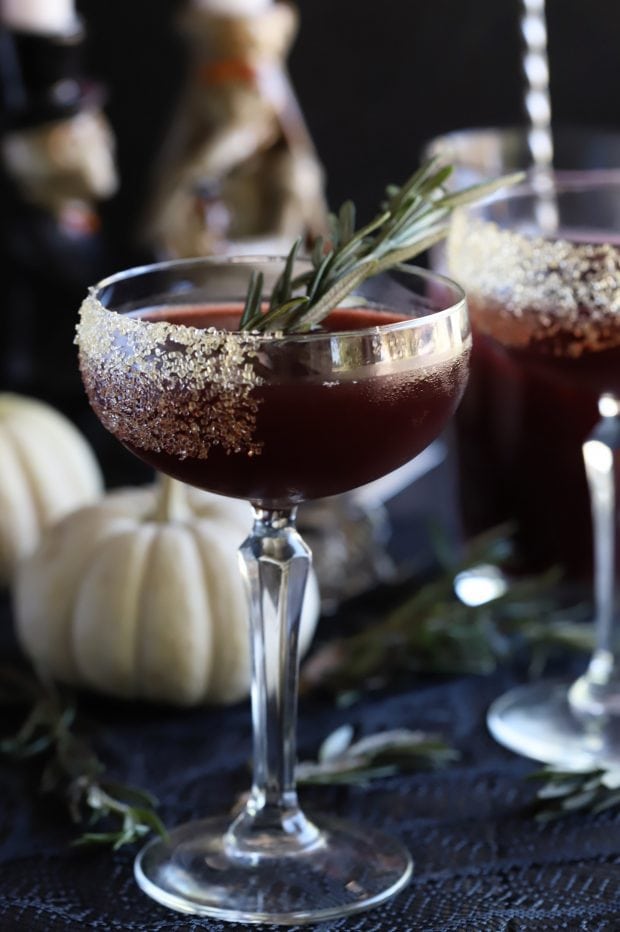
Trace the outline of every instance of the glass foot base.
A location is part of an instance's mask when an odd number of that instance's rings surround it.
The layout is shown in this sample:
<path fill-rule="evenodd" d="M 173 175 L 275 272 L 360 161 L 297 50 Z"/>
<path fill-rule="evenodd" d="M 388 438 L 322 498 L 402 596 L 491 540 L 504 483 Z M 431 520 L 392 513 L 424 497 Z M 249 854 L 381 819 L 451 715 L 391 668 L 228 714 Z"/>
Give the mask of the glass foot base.
<path fill-rule="evenodd" d="M 574 715 L 568 701 L 568 691 L 572 683 L 544 682 L 518 687 L 503 695 L 492 704 L 488 712 L 487 723 L 493 737 L 507 748 L 532 759 L 568 769 L 585 769 L 594 766 L 616 766 L 620 764 L 620 724 L 615 716 L 613 720 Z"/>
<path fill-rule="evenodd" d="M 380 832 L 324 817 L 311 818 L 321 831 L 320 841 L 300 854 L 279 857 L 269 857 L 252 866 L 238 861 L 228 853 L 224 845 L 224 836 L 230 826 L 230 819 L 217 817 L 183 825 L 172 831 L 167 841 L 155 838 L 139 853 L 135 865 L 135 875 L 140 888 L 159 903 L 184 913 L 204 915 L 231 921 L 288 925 L 325 920 L 367 909 L 391 897 L 407 884 L 412 872 L 412 860 L 407 850 L 397 841 Z"/>

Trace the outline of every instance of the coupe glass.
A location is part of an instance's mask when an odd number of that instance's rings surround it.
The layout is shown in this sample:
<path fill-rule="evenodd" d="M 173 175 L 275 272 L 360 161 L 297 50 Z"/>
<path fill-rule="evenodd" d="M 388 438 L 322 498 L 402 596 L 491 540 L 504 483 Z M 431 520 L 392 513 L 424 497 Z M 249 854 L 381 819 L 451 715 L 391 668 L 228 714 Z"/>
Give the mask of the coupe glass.
<path fill-rule="evenodd" d="M 252 702 L 254 773 L 248 803 L 235 819 L 223 816 L 186 824 L 172 831 L 168 840 L 153 840 L 138 856 L 135 871 L 139 886 L 157 901 L 177 910 L 244 922 L 289 924 L 322 920 L 368 908 L 395 894 L 407 882 L 413 868 L 410 856 L 400 843 L 375 830 L 301 812 L 295 788 L 295 741 L 299 619 L 311 554 L 294 527 L 298 503 L 346 491 L 389 472 L 419 453 L 437 435 L 457 405 L 465 385 L 471 338 L 463 292 L 447 279 L 410 267 L 371 280 L 360 290 L 357 303 L 331 314 L 325 329 L 303 335 L 248 334 L 235 331 L 252 271 L 261 270 L 269 293 L 283 268 L 282 259 L 181 260 L 123 272 L 94 287 L 82 306 L 78 335 L 82 375 L 92 405 L 104 425 L 131 451 L 161 471 L 206 490 L 251 501 L 255 525 L 240 549 L 241 572 L 248 591 L 253 665 Z"/>
<path fill-rule="evenodd" d="M 557 229 L 540 232 L 537 191 L 528 184 L 458 216 L 448 243 L 449 270 L 467 289 L 474 337 L 471 380 L 459 417 L 459 434 L 464 512 L 471 531 L 513 517 L 518 521 L 518 543 L 523 564 L 533 569 L 556 563 L 564 566 L 569 584 L 590 579 L 594 554 L 596 648 L 586 673 L 574 683 L 540 682 L 518 688 L 495 702 L 488 715 L 489 727 L 497 740 L 514 750 L 541 761 L 576 768 L 620 759 L 620 676 L 614 627 L 617 517 L 615 503 L 620 444 L 620 196 L 620 173 L 584 174 L 556 182 L 550 191 L 558 221 Z"/>

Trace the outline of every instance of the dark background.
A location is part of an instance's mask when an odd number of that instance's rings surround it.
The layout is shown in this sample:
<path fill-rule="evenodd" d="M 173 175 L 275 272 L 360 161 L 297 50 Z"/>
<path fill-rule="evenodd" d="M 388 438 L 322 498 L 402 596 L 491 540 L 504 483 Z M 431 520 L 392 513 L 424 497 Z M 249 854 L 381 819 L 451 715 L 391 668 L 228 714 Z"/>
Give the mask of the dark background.
<path fill-rule="evenodd" d="M 422 144 L 436 134 L 468 126 L 522 124 L 520 0 L 299 0 L 302 26 L 290 59 L 290 70 L 296 91 L 328 176 L 328 197 L 332 206 L 351 196 L 366 215 L 374 208 L 386 181 L 403 181 L 417 163 Z M 122 190 L 109 211 L 120 232 L 127 230 L 146 195 L 150 170 L 179 95 L 185 73 L 186 53 L 176 22 L 184 4 L 178 0 L 83 0 L 78 4 L 89 26 L 89 65 L 109 85 L 108 112 L 117 133 Z M 620 4 L 615 0 L 547 0 L 554 117 L 559 124 L 620 127 Z"/>

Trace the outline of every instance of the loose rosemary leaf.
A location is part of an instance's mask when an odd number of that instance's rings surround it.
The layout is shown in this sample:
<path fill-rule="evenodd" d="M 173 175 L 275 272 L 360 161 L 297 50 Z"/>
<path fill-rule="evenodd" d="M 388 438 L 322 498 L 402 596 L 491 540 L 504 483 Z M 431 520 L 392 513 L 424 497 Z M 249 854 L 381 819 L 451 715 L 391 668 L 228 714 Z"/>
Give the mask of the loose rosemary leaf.
<path fill-rule="evenodd" d="M 317 761 L 300 762 L 296 769 L 297 780 L 303 784 L 364 784 L 374 779 L 411 771 L 439 769 L 452 763 L 460 758 L 459 752 L 448 746 L 440 736 L 407 729 L 398 729 L 380 732 L 353 742 L 353 728 L 349 725 L 344 725 L 328 736 L 320 748 Z"/>
<path fill-rule="evenodd" d="M 577 771 L 568 771 L 552 766 L 545 767 L 529 775 L 528 778 L 543 783 L 537 792 L 533 809 L 536 820 L 542 822 L 553 821 L 580 812 L 595 814 L 620 806 L 620 768 L 594 767 Z"/>

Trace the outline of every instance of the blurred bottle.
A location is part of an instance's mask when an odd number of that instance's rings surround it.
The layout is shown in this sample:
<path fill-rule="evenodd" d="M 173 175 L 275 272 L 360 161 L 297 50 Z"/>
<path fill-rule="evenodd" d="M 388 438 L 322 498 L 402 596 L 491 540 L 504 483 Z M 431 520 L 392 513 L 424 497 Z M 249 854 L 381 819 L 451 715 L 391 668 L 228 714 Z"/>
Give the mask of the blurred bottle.
<path fill-rule="evenodd" d="M 313 239 L 327 228 L 327 213 L 323 190 L 323 173 L 286 71 L 285 60 L 297 28 L 298 17 L 292 4 L 267 0 L 192 0 L 184 16 L 183 28 L 188 38 L 191 57 L 189 85 L 160 162 L 153 199 L 146 226 L 146 236 L 163 255 L 190 256 L 230 251 L 286 251 L 297 236 Z"/>

